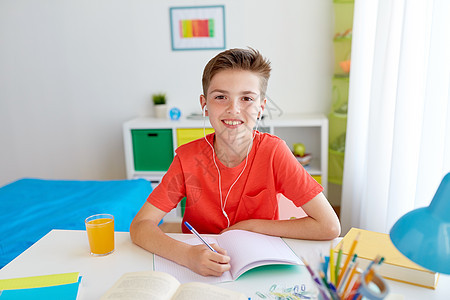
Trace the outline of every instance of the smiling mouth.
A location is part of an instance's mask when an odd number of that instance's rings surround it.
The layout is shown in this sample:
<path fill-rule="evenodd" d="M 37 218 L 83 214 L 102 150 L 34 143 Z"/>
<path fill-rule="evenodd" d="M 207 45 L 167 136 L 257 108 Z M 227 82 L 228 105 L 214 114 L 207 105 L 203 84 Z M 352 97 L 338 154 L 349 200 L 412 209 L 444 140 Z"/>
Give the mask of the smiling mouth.
<path fill-rule="evenodd" d="M 227 125 L 232 126 L 236 126 L 244 123 L 242 122 L 244 121 L 236 120 L 223 120 L 221 121 Z"/>

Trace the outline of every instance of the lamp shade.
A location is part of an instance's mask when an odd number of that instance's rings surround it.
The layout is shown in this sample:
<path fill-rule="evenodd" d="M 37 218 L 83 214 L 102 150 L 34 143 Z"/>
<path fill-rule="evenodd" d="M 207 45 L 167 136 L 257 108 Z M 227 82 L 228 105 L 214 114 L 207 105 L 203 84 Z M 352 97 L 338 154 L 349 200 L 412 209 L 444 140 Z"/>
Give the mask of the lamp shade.
<path fill-rule="evenodd" d="M 399 251 L 411 260 L 421 266 L 429 270 L 450 275 L 450 172 L 443 179 L 429 206 L 411 211 L 400 218 L 391 229 L 390 234 L 391 241 Z"/>

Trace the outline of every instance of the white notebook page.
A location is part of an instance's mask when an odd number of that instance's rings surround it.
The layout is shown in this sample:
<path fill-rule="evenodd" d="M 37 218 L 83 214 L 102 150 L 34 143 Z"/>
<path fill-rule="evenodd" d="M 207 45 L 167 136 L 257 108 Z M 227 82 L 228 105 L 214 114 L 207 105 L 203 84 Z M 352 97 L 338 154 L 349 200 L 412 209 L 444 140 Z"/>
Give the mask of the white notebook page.
<path fill-rule="evenodd" d="M 301 261 L 280 237 L 269 236 L 251 232 L 239 230 L 232 230 L 224 233 L 217 237 L 218 242 L 221 247 L 227 250 L 228 255 L 231 257 L 231 273 L 234 280 L 244 272 L 254 267 L 271 264 L 280 264 L 284 263 L 289 264 L 294 264 L 303 265 Z"/>
<path fill-rule="evenodd" d="M 154 257 L 154 270 L 168 273 L 176 278 L 181 284 L 194 281 L 196 282 L 211 283 L 209 284 L 224 282 L 233 280 L 229 271 L 225 273 L 220 277 L 212 276 L 203 276 L 196 273 L 184 266 L 178 264 L 172 261 L 156 255 Z M 184 242 L 191 245 L 197 245 L 203 243 L 197 238 L 194 238 L 183 241 Z M 214 238 L 201 236 L 210 244 L 219 244 Z"/>
<path fill-rule="evenodd" d="M 230 230 L 214 238 L 210 237 L 202 237 L 210 244 L 215 243 L 226 250 L 231 259 L 231 271 L 224 273 L 221 277 L 209 276 L 202 276 L 181 265 L 157 255 L 154 256 L 154 270 L 169 273 L 182 283 L 195 281 L 199 282 L 210 283 L 210 284 L 235 280 L 244 272 L 254 267 L 271 264 L 290 264 L 303 265 L 301 261 L 281 238 L 240 230 Z M 197 237 L 182 242 L 193 245 L 203 244 Z"/>

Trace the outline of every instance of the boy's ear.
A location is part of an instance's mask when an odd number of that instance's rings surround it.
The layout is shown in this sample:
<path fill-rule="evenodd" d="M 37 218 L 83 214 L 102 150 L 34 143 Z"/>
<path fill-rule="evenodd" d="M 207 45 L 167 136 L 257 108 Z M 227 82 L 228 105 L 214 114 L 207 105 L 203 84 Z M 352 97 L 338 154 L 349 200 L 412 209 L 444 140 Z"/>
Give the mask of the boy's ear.
<path fill-rule="evenodd" d="M 202 112 L 203 110 L 206 105 L 206 99 L 204 95 L 200 95 L 200 101 Z"/>
<path fill-rule="evenodd" d="M 262 117 L 262 114 L 264 110 L 267 103 L 267 98 L 265 98 L 260 105 L 260 110 L 261 116 L 258 117 Z"/>

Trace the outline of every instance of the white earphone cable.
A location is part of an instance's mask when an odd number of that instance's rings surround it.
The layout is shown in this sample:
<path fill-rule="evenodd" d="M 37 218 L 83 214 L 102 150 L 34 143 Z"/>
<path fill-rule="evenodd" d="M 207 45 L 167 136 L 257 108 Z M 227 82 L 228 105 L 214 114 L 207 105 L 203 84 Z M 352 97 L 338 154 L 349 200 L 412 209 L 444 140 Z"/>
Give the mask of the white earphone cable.
<path fill-rule="evenodd" d="M 218 166 L 215 159 L 215 152 L 214 148 L 208 140 L 207 141 L 206 134 L 205 122 L 206 118 L 206 104 L 203 109 L 203 120 L 204 138 L 212 150 L 212 158 L 215 166 L 218 173 L 218 178 L 219 194 L 221 205 L 221 209 L 223 214 L 227 220 L 227 227 L 231 226 L 230 225 L 230 221 L 225 209 L 228 197 L 233 187 L 237 182 L 245 170 L 248 162 L 248 156 L 255 137 L 257 128 L 258 128 L 259 124 L 261 118 L 257 117 L 257 121 L 253 135 L 252 139 L 248 147 L 244 167 L 240 173 L 237 178 L 230 187 L 228 191 L 224 201 L 223 200 L 221 186 L 221 174 Z M 262 109 L 260 106 L 258 113 L 262 113 Z"/>

